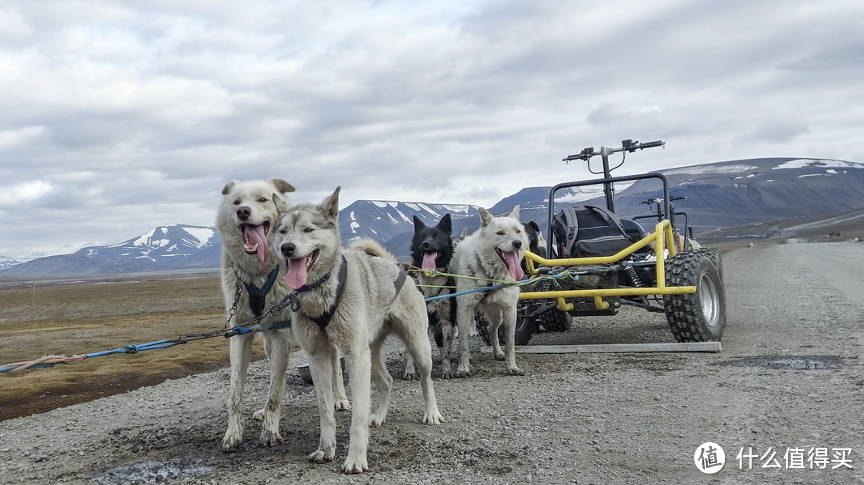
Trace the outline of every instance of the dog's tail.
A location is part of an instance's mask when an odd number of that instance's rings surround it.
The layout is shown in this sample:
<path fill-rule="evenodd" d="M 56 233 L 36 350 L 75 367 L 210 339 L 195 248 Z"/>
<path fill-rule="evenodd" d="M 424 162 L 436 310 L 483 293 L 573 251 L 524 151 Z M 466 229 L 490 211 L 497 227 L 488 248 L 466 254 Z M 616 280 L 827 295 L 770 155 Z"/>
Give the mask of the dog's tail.
<path fill-rule="evenodd" d="M 368 238 L 361 238 L 352 244 L 351 248 L 357 250 L 362 251 L 371 256 L 384 258 L 395 263 L 397 262 L 396 258 L 379 243 L 378 242 Z"/>

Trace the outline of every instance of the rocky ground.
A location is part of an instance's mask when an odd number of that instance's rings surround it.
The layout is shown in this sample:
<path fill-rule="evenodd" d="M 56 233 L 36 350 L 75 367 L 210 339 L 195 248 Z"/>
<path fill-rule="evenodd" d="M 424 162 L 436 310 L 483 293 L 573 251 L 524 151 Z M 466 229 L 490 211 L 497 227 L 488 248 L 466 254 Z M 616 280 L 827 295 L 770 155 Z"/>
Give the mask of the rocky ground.
<path fill-rule="evenodd" d="M 157 483 L 224 484 L 291 483 L 460 484 L 545 483 L 614 484 L 649 483 L 864 483 L 864 426 L 860 416 L 864 390 L 864 364 L 862 360 L 864 293 L 860 276 L 864 267 L 864 243 L 824 243 L 759 246 L 739 249 L 723 254 L 727 299 L 727 326 L 720 352 L 520 354 L 517 359 L 526 376 L 505 377 L 503 364 L 476 350 L 474 377 L 435 381 L 439 404 L 447 423 L 434 427 L 421 425 L 422 399 L 418 382 L 397 379 L 390 414 L 384 426 L 371 431 L 368 474 L 345 477 L 338 471 L 345 456 L 349 415 L 339 414 L 337 460 L 325 465 L 309 464 L 304 457 L 317 446 L 318 422 L 313 389 L 292 372 L 284 402 L 282 424 L 283 445 L 268 449 L 257 444 L 260 427 L 250 417 L 266 396 L 267 374 L 264 361 L 252 366 L 247 402 L 246 444 L 239 453 L 226 454 L 219 450 L 226 419 L 227 369 L 174 380 L 87 403 L 0 422 L 0 484 L 90 484 Z M 530 344 L 648 343 L 673 341 L 663 316 L 627 307 L 616 317 L 579 318 L 570 331 L 539 333 Z M 725 452 L 725 466 L 713 476 L 703 474 L 694 464 L 694 453 L 706 442 L 717 443 Z M 389 359 L 391 373 L 398 375 L 402 368 L 394 344 Z"/>

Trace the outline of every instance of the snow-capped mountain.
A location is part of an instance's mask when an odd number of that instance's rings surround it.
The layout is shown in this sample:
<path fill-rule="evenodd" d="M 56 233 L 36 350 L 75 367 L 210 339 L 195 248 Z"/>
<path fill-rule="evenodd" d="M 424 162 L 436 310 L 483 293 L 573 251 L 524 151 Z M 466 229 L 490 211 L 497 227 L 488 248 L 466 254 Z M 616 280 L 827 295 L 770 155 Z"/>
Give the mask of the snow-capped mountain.
<path fill-rule="evenodd" d="M 359 200 L 340 210 L 339 226 L 343 241 L 349 242 L 360 238 L 367 237 L 383 242 L 388 241 L 394 237 L 406 232 L 406 228 L 413 228 L 413 217 L 416 216 L 425 223 L 434 224 L 445 214 L 450 213 L 455 226 L 463 219 L 479 216 L 477 208 L 469 205 L 447 204 L 432 204 L 417 202 L 406 202 L 371 200 Z"/>
<path fill-rule="evenodd" d="M 846 161 L 805 158 L 764 158 L 715 163 L 659 171 L 669 179 L 672 195 L 687 197 L 674 203 L 676 210 L 686 211 L 696 233 L 717 229 L 775 220 L 808 217 L 827 217 L 864 207 L 864 164 Z M 626 217 L 645 212 L 646 206 L 639 203 L 658 194 L 647 180 L 638 182 L 616 196 L 616 212 Z"/>
<path fill-rule="evenodd" d="M 20 264 L 20 262 L 14 259 L 4 256 L 0 256 L 0 271 L 10 268 L 16 265 Z"/>
<path fill-rule="evenodd" d="M 177 224 L 158 227 L 147 233 L 120 243 L 106 246 L 96 246 L 86 247 L 74 253 L 94 260 L 138 262 L 151 262 L 161 264 L 172 264 L 179 260 L 186 260 L 208 252 L 217 241 L 221 245 L 214 227 Z"/>
<path fill-rule="evenodd" d="M 675 202 L 675 210 L 687 213 L 687 222 L 697 233 L 784 219 L 829 217 L 864 208 L 864 163 L 806 158 L 765 158 L 720 162 L 658 171 L 668 179 L 672 195 L 687 197 Z M 72 255 L 52 256 L 18 264 L 0 258 L 0 271 L 10 273 L 61 274 L 105 274 L 187 268 L 218 268 L 220 264 L 221 240 L 215 227 L 176 225 L 161 226 L 143 235 L 116 244 L 83 248 Z M 363 237 L 370 237 L 380 242 L 401 261 L 409 260 L 414 216 L 429 224 L 435 224 L 446 212 L 452 215 L 454 236 L 464 230 L 473 231 L 480 223 L 477 207 L 463 204 L 442 204 L 372 200 L 359 200 L 340 210 L 340 229 L 344 243 Z M 496 215 L 506 215 L 519 203 L 522 221 L 534 220 L 545 230 L 550 187 L 529 187 L 503 199 L 488 210 Z M 650 214 L 646 200 L 663 197 L 659 181 L 652 179 L 615 185 L 615 210 L 620 216 L 629 218 Z M 601 185 L 561 190 L 555 194 L 555 208 L 568 204 L 605 204 Z"/>

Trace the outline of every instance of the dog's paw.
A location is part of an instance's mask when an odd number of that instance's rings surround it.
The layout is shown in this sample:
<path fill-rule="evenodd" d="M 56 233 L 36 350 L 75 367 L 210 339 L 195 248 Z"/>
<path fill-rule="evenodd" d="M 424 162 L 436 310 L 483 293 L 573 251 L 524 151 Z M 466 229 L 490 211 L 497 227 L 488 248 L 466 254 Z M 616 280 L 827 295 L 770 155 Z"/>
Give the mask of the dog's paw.
<path fill-rule="evenodd" d="M 454 375 L 451 370 L 442 370 L 441 378 L 444 379 L 451 379 L 455 376 Z"/>
<path fill-rule="evenodd" d="M 253 415 L 253 419 L 257 421 L 264 421 L 265 417 L 266 408 L 262 408 L 261 410 L 255 411 Z"/>
<path fill-rule="evenodd" d="M 380 416 L 376 413 L 370 416 L 369 426 L 372 427 L 378 427 L 384 424 L 386 417 L 387 416 Z"/>
<path fill-rule="evenodd" d="M 308 461 L 316 463 L 324 463 L 332 461 L 335 455 L 335 450 L 323 450 L 319 448 L 319 449 L 312 453 L 307 456 Z"/>
<path fill-rule="evenodd" d="M 364 456 L 363 458 L 358 457 L 353 459 L 349 457 L 342 466 L 342 472 L 346 474 L 359 474 L 368 471 L 369 467 L 367 461 Z"/>
<path fill-rule="evenodd" d="M 423 423 L 427 425 L 436 425 L 444 423 L 445 421 L 441 414 L 436 410 L 431 413 L 427 412 L 423 418 Z"/>
<path fill-rule="evenodd" d="M 221 448 L 222 448 L 223 452 L 230 453 L 239 451 L 240 447 L 242 443 L 242 437 L 230 436 L 227 433 L 223 440 Z"/>
<path fill-rule="evenodd" d="M 461 369 L 461 368 L 456 370 L 456 377 L 462 378 L 463 377 L 470 377 L 471 375 L 470 369 Z"/>
<path fill-rule="evenodd" d="M 279 445 L 284 441 L 281 436 L 276 430 L 276 432 L 264 429 L 266 430 L 262 430 L 259 440 L 260 445 L 268 447 L 273 447 Z"/>
<path fill-rule="evenodd" d="M 505 360 L 505 355 L 502 349 L 497 352 L 493 352 L 494 358 L 499 361 L 501 361 Z"/>
<path fill-rule="evenodd" d="M 334 407 L 335 411 L 350 411 L 351 407 L 350 402 L 347 398 L 337 398 Z"/>
<path fill-rule="evenodd" d="M 507 369 L 507 373 L 508 375 L 519 376 L 524 376 L 525 374 L 526 373 L 517 367 L 510 367 L 508 368 Z"/>

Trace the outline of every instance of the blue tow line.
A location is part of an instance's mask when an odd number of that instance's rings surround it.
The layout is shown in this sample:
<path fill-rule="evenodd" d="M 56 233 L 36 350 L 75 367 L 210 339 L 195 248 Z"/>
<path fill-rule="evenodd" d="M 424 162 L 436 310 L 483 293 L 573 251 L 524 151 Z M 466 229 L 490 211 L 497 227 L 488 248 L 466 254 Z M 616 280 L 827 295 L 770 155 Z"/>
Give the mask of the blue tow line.
<path fill-rule="evenodd" d="M 290 327 L 291 321 L 278 322 L 258 325 L 250 327 L 238 326 L 206 334 L 185 335 L 174 339 L 167 339 L 141 344 L 133 344 L 110 350 L 72 356 L 67 362 L 41 363 L 27 366 L 26 364 L 0 367 L 0 373 L 12 371 L 26 366 L 27 369 L 53 367 L 60 363 L 66 363 L 83 359 L 116 354 L 136 354 L 143 351 L 166 348 L 196 340 L 218 336 L 228 338 L 238 335 L 244 335 L 262 331 Z M 512 286 L 521 285 L 531 281 L 530 278 L 514 282 L 476 288 L 439 296 L 425 298 L 426 302 L 477 292 L 490 291 Z M 555 275 L 547 275 L 546 278 L 558 278 L 571 275 L 562 273 Z"/>

